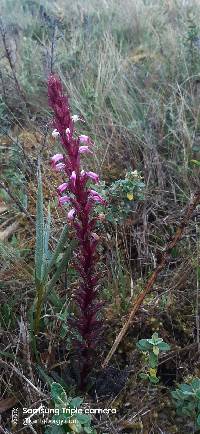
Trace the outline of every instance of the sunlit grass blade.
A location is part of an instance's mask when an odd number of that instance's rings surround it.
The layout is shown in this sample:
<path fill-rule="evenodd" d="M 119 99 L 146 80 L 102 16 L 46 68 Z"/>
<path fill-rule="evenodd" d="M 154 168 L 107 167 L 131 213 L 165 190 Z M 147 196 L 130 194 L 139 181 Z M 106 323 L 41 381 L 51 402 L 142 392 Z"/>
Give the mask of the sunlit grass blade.
<path fill-rule="evenodd" d="M 42 282 L 44 263 L 43 265 L 44 247 L 44 220 L 43 201 L 43 197 L 42 182 L 40 164 L 39 162 L 38 169 L 38 187 L 37 194 L 36 215 L 36 239 L 35 260 L 35 275 L 36 281 Z"/>

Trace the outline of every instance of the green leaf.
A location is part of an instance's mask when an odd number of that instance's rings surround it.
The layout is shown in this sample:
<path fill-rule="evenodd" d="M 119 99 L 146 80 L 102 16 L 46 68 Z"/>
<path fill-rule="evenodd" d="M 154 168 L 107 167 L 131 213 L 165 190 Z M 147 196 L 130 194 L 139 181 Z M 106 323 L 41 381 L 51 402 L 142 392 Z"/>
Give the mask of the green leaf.
<path fill-rule="evenodd" d="M 47 221 L 45 225 L 44 232 L 44 243 L 43 260 L 43 280 L 46 281 L 48 277 L 48 264 L 50 257 L 49 247 L 50 229 L 51 220 L 50 205 L 48 207 L 48 214 Z"/>
<path fill-rule="evenodd" d="M 86 434 L 92 434 L 92 428 L 88 426 L 84 426 L 84 430 Z"/>
<path fill-rule="evenodd" d="M 62 305 L 63 309 L 61 309 L 61 312 L 60 312 L 56 315 L 59 320 L 65 322 L 66 322 L 69 316 L 69 312 L 68 308 L 64 308 Z"/>
<path fill-rule="evenodd" d="M 53 304 L 52 305 L 61 310 L 63 307 L 63 301 L 58 295 L 54 289 L 52 288 L 51 292 L 48 296 L 49 301 Z"/>
<path fill-rule="evenodd" d="M 43 201 L 42 180 L 41 176 L 40 163 L 38 166 L 38 188 L 37 193 L 36 214 L 36 239 L 35 260 L 35 273 L 36 279 L 40 282 L 42 281 L 43 273 L 43 264 L 44 242 L 44 222 Z"/>
<path fill-rule="evenodd" d="M 57 257 L 58 259 L 59 254 L 63 252 L 64 247 L 68 236 L 68 230 L 67 226 L 64 226 L 64 227 L 61 234 L 59 239 L 54 253 L 53 254 L 49 263 L 48 271 L 49 273 L 52 267 L 56 262 Z"/>
<path fill-rule="evenodd" d="M 193 389 L 193 390 L 198 391 L 196 390 L 200 390 L 200 379 L 198 378 L 194 378 L 191 384 L 191 385 Z"/>
<path fill-rule="evenodd" d="M 187 408 L 189 412 L 190 410 L 191 414 L 196 408 L 196 404 L 195 400 L 190 400 L 187 404 Z"/>
<path fill-rule="evenodd" d="M 57 268 L 53 276 L 46 286 L 46 290 L 45 301 L 49 296 L 49 295 L 54 287 L 54 286 L 59 279 L 64 269 L 67 271 L 68 265 L 68 263 L 72 255 L 73 250 L 76 244 L 77 243 L 72 241 L 67 247 L 66 250 L 62 256 L 62 258 L 59 263 Z"/>
<path fill-rule="evenodd" d="M 54 287 L 54 286 L 59 279 L 64 269 L 67 270 L 68 262 L 71 256 L 71 247 L 69 247 L 65 253 L 63 255 L 62 259 L 59 264 L 57 269 L 52 278 L 49 282 L 46 287 L 46 297 L 50 295 L 49 294 Z"/>
<path fill-rule="evenodd" d="M 191 160 L 191 163 L 196 166 L 199 167 L 200 167 L 200 160 L 193 160 L 195 159 Z"/>
<path fill-rule="evenodd" d="M 5 351 L 1 351 L 0 349 L 0 355 L 4 357 L 12 360 L 17 361 L 21 364 L 23 364 L 23 362 L 24 360 L 19 357 L 16 357 L 15 353 L 10 353 Z"/>
<path fill-rule="evenodd" d="M 55 425 L 48 427 L 45 429 L 45 434 L 63 434 L 65 433 L 64 428 L 64 427 L 57 425 L 53 426 Z"/>
<path fill-rule="evenodd" d="M 84 414 L 77 414 L 76 417 L 79 422 L 83 425 L 88 424 L 91 422 L 91 416 Z"/>
<path fill-rule="evenodd" d="M 70 429 L 73 429 L 73 432 L 77 433 L 81 433 L 82 431 L 82 427 L 80 423 L 77 419 L 76 417 L 76 423 L 72 424 L 70 424 L 68 425 L 72 428 Z"/>
<path fill-rule="evenodd" d="M 157 356 L 159 355 L 159 347 L 157 346 L 153 346 L 153 350 L 152 348 L 153 353 Z"/>
<path fill-rule="evenodd" d="M 61 385 L 59 383 L 53 382 L 51 386 L 51 395 L 52 399 L 55 403 L 56 405 L 65 404 L 66 406 L 67 402 L 67 396 L 65 391 Z"/>
<path fill-rule="evenodd" d="M 184 401 L 184 395 L 179 389 L 175 389 L 177 390 L 171 392 L 172 398 L 178 401 L 176 404 L 177 406 L 183 399 Z"/>
<path fill-rule="evenodd" d="M 155 355 L 152 351 L 149 355 L 149 359 L 150 367 L 152 368 L 156 368 L 158 364 L 158 359 L 157 355 Z"/>
<path fill-rule="evenodd" d="M 149 375 L 144 373 L 140 373 L 139 376 L 141 379 L 146 380 L 149 378 Z"/>
<path fill-rule="evenodd" d="M 39 373 L 39 374 L 41 377 L 45 382 L 46 383 L 51 387 L 52 383 L 54 382 L 52 378 L 48 375 L 46 373 L 41 367 L 42 366 L 37 365 L 36 368 Z"/>
<path fill-rule="evenodd" d="M 69 404 L 70 406 L 70 408 L 77 408 L 82 404 L 83 400 L 83 399 L 79 397 L 76 397 L 72 399 Z"/>
<path fill-rule="evenodd" d="M 61 327 L 60 332 L 60 336 L 63 340 L 64 336 L 65 338 L 66 336 L 69 331 L 68 327 L 66 326 L 68 325 L 63 324 Z"/>
<path fill-rule="evenodd" d="M 158 333 L 156 332 L 152 335 L 151 339 L 147 339 L 148 342 L 152 345 L 157 345 L 161 343 L 162 341 L 163 343 L 163 339 L 158 337 Z"/>
<path fill-rule="evenodd" d="M 191 410 L 186 407 L 188 406 L 183 406 L 182 409 L 182 414 L 185 416 L 189 416 L 190 418 L 191 414 Z"/>
<path fill-rule="evenodd" d="M 153 377 L 149 376 L 149 379 L 151 383 L 155 384 L 159 383 L 159 378 L 157 377 Z"/>
<path fill-rule="evenodd" d="M 187 384 L 181 384 L 179 387 L 179 388 L 183 394 L 190 395 L 192 394 L 193 396 L 193 393 L 191 385 Z"/>
<path fill-rule="evenodd" d="M 183 416 L 182 407 L 178 408 L 176 410 L 178 416 Z"/>
<path fill-rule="evenodd" d="M 200 427 L 200 415 L 199 413 L 196 421 L 197 425 L 198 426 Z"/>
<path fill-rule="evenodd" d="M 138 349 L 139 349 L 143 351 L 148 351 L 151 347 L 151 346 L 147 340 L 148 339 L 142 339 L 138 341 L 136 345 Z"/>
<path fill-rule="evenodd" d="M 157 369 L 155 368 L 151 368 L 150 367 L 149 372 L 150 377 L 152 377 L 156 378 L 157 373 Z"/>
<path fill-rule="evenodd" d="M 159 349 L 162 351 L 169 351 L 170 349 L 170 345 L 164 342 L 160 342 L 158 345 Z"/>
<path fill-rule="evenodd" d="M 50 236 L 50 230 L 51 218 L 50 203 L 48 206 L 48 214 L 46 223 L 45 227 L 44 240 L 44 252 L 47 259 L 49 256 L 49 249 L 48 245 Z"/>
<path fill-rule="evenodd" d="M 2 327 L 8 327 L 10 324 L 11 319 L 12 321 L 12 307 L 11 305 L 7 303 L 3 303 L 0 307 L 1 317 Z"/>
<path fill-rule="evenodd" d="M 58 424 L 55 424 L 58 426 L 61 419 L 63 420 L 64 424 L 68 424 L 68 423 L 70 419 L 70 415 L 66 413 L 63 413 L 61 406 L 59 408 L 59 405 L 55 407 L 58 409 L 59 409 L 59 414 L 55 414 L 52 419 L 53 423 L 58 422 Z"/>

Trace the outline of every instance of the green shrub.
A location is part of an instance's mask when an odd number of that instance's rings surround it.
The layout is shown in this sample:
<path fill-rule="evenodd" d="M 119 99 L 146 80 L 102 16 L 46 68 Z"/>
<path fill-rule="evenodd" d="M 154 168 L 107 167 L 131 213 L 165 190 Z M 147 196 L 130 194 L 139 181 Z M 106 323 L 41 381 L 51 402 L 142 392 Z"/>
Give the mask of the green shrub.
<path fill-rule="evenodd" d="M 189 418 L 195 421 L 198 427 L 200 427 L 200 378 L 195 378 L 189 383 L 184 383 L 179 385 L 178 388 L 171 393 L 173 401 L 175 405 L 178 416 L 182 416 L 185 418 Z"/>

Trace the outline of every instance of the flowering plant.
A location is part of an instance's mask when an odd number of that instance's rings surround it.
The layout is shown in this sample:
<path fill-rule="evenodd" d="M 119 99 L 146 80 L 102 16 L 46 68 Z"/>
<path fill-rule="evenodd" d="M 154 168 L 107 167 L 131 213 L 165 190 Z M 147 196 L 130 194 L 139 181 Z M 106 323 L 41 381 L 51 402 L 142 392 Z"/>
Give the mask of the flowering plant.
<path fill-rule="evenodd" d="M 127 172 L 124 178 L 114 181 L 109 185 L 105 185 L 105 181 L 98 184 L 98 191 L 107 199 L 108 205 L 106 211 L 106 220 L 112 223 L 119 223 L 123 222 L 126 218 L 130 217 L 133 212 L 135 208 L 135 203 L 144 199 L 144 194 L 145 184 L 141 175 L 137 170 Z M 97 205 L 100 212 L 102 211 L 101 205 Z"/>
<path fill-rule="evenodd" d="M 145 380 L 149 380 L 152 384 L 157 384 L 159 381 L 159 377 L 158 379 L 157 375 L 159 356 L 160 352 L 165 351 L 169 351 L 170 349 L 170 345 L 165 342 L 162 338 L 159 338 L 158 333 L 154 333 L 150 339 L 142 339 L 138 341 L 137 345 L 138 349 L 144 353 L 147 359 L 148 363 L 148 371 L 140 374 L 140 378 Z"/>
<path fill-rule="evenodd" d="M 87 135 L 76 135 L 75 124 L 79 119 L 77 115 L 72 116 L 70 111 L 68 97 L 64 96 L 60 79 L 54 75 L 50 75 L 48 82 L 48 87 L 49 103 L 54 112 L 54 116 L 53 125 L 54 129 L 52 134 L 55 138 L 59 137 L 63 150 L 63 154 L 58 153 L 51 158 L 51 164 L 53 169 L 57 171 L 64 171 L 66 178 L 65 182 L 58 187 L 59 203 L 61 206 L 67 203 L 71 206 L 67 216 L 73 227 L 78 241 L 78 248 L 75 254 L 74 265 L 80 276 L 80 284 L 75 293 L 74 297 L 77 307 L 76 315 L 71 323 L 78 334 L 79 338 L 76 343 L 81 353 L 81 366 L 80 379 L 81 387 L 84 387 L 85 381 L 92 366 L 92 356 L 95 349 L 101 333 L 101 321 L 98 316 L 102 303 L 97 300 L 99 275 L 96 272 L 97 255 L 96 248 L 100 237 L 94 231 L 95 226 L 98 218 L 93 215 L 93 210 L 97 202 L 105 205 L 105 201 L 101 195 L 89 185 L 88 181 L 95 184 L 99 183 L 99 177 L 95 172 L 83 170 L 81 164 L 81 158 L 83 154 L 91 154 L 93 151 L 94 144 Z"/>
<path fill-rule="evenodd" d="M 50 422 L 50 426 L 45 429 L 45 434 L 54 434 L 56 430 L 59 434 L 72 433 L 70 432 L 77 433 L 96 434 L 96 430 L 92 428 L 91 423 L 91 416 L 84 413 L 84 409 L 80 407 L 83 402 L 83 399 L 77 396 L 77 397 L 72 398 L 67 395 L 63 387 L 59 383 L 53 382 L 51 385 L 51 397 L 55 407 L 54 411 L 54 415 Z"/>

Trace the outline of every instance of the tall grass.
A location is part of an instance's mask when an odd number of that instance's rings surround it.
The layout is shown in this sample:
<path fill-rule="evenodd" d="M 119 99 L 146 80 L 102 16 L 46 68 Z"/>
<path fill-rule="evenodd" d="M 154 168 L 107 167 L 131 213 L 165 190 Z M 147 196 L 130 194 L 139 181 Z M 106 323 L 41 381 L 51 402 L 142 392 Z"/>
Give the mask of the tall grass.
<path fill-rule="evenodd" d="M 99 2 L 94 0 L 74 1 L 48 1 L 2 0 L 2 16 L 1 27 L 5 38 L 0 38 L 2 56 L 0 60 L 1 72 L 0 80 L 2 125 L 13 128 L 16 124 L 23 128 L 45 132 L 44 124 L 49 122 L 46 93 L 46 78 L 51 69 L 59 73 L 69 95 L 73 95 L 70 102 L 74 113 L 80 114 L 85 119 L 85 134 L 89 134 L 95 141 L 97 152 L 92 163 L 107 181 L 123 176 L 125 170 L 137 168 L 143 171 L 149 194 L 158 204 L 163 195 L 171 205 L 174 201 L 183 205 L 198 182 L 198 174 L 191 164 L 191 159 L 198 159 L 200 151 L 199 144 L 199 74 L 200 59 L 199 34 L 200 3 L 195 0 L 188 2 L 178 0 L 164 1 L 150 0 L 122 1 L 106 0 Z M 10 53 L 12 69 L 5 49 Z M 47 152 L 44 146 L 41 152 Z"/>
<path fill-rule="evenodd" d="M 165 212 L 181 209 L 199 182 L 198 169 L 192 166 L 191 160 L 199 158 L 200 149 L 199 140 L 200 135 L 199 114 L 199 79 L 200 61 L 199 34 L 200 3 L 195 0 L 188 2 L 178 0 L 164 1 L 150 0 L 122 1 L 106 0 L 99 2 L 94 0 L 74 1 L 48 1 L 2 0 L 2 16 L 1 27 L 5 38 L 0 39 L 2 54 L 0 61 L 1 71 L 0 79 L 2 124 L 7 130 L 16 126 L 45 134 L 50 119 L 47 104 L 46 78 L 51 69 L 59 73 L 68 93 L 72 96 L 70 102 L 73 112 L 83 116 L 85 130 L 80 132 L 89 135 L 95 142 L 97 151 L 91 164 L 107 182 L 123 177 L 125 171 L 137 168 L 143 172 L 147 189 L 147 209 L 152 208 L 156 216 L 161 208 Z M 44 157 L 48 157 L 48 136 L 40 150 Z M 6 47 L 10 54 L 12 62 L 12 69 L 6 52 Z M 141 241 L 138 237 L 138 248 L 141 249 Z M 17 76 L 18 88 L 13 76 Z"/>

